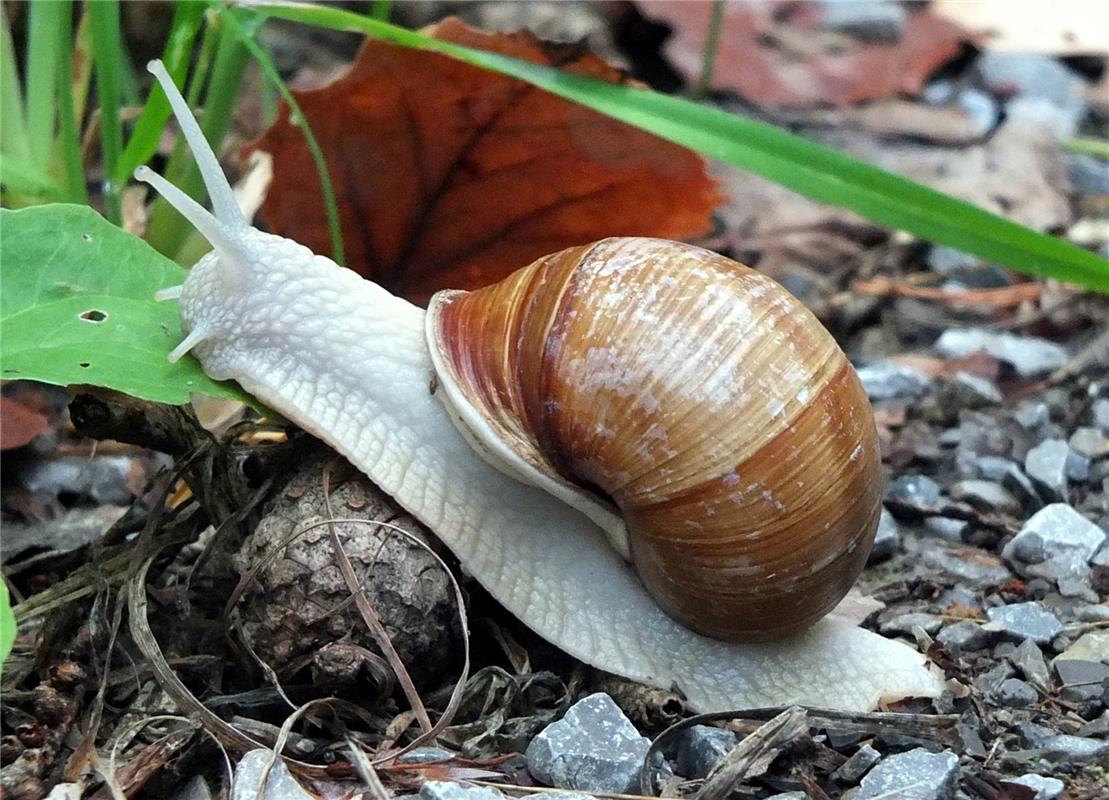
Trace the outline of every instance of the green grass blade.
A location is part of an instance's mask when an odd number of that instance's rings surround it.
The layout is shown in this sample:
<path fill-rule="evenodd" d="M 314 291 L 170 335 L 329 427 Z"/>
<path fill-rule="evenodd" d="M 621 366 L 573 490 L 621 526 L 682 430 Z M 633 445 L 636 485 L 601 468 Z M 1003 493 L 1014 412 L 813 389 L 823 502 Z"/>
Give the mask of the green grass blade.
<path fill-rule="evenodd" d="M 5 580 L 0 579 L 0 673 L 4 662 L 10 653 L 17 635 L 17 625 L 11 604 L 9 591 Z"/>
<path fill-rule="evenodd" d="M 341 30 L 354 30 L 405 46 L 429 50 L 517 78 L 709 156 L 760 175 L 814 199 L 846 207 L 875 222 L 1003 264 L 1030 275 L 1055 278 L 1109 293 L 1109 262 L 1071 244 L 1031 230 L 978 207 L 774 127 L 676 97 L 662 95 L 646 89 L 610 84 L 496 54 L 458 46 L 334 7 L 268 3 L 260 9 L 271 16 Z"/>
<path fill-rule="evenodd" d="M 713 6 L 710 18 L 707 37 L 702 57 L 702 68 L 696 94 L 698 98 L 706 98 L 710 91 L 717 53 L 720 33 L 723 26 L 723 19 L 725 8 L 725 0 L 713 0 Z"/>
<path fill-rule="evenodd" d="M 72 5 L 67 3 L 67 12 L 64 23 L 57 30 L 56 56 L 58 97 L 58 135 L 54 145 L 64 176 L 65 189 L 64 200 L 74 203 L 88 203 L 87 187 L 82 160 L 80 134 L 74 102 L 74 80 L 80 80 L 73 75 Z"/>
<path fill-rule="evenodd" d="M 51 175 L 39 168 L 35 162 L 24 158 L 18 158 L 5 154 L 0 154 L 0 181 L 5 189 L 4 203 L 16 207 L 34 204 L 47 200 L 57 200 L 66 196 L 65 189 L 58 185 Z M 14 193 L 14 197 L 8 193 Z"/>
<path fill-rule="evenodd" d="M 146 163 L 156 151 L 163 130 L 170 115 L 170 107 L 162 89 L 155 83 L 152 88 L 142 112 L 134 127 L 117 169 L 117 180 L 126 181 L 137 167 Z M 203 22 L 205 6 L 203 2 L 190 1 L 177 4 L 168 38 L 162 54 L 162 60 L 171 76 L 179 86 L 184 83 L 197 34 Z"/>
<path fill-rule="evenodd" d="M 21 86 L 8 21 L 6 6 L 0 5 L 0 18 L 2 22 L 0 29 L 0 149 L 11 156 L 27 160 L 31 160 L 31 149 L 27 131 Z"/>
<path fill-rule="evenodd" d="M 331 240 L 331 258 L 342 267 L 346 263 L 338 207 L 329 173 L 322 150 L 298 103 L 286 84 L 281 78 L 269 55 L 257 44 L 240 23 L 233 12 L 227 11 L 217 2 L 212 2 L 213 7 L 220 13 L 225 22 L 250 52 L 273 87 L 275 87 L 290 108 L 290 115 L 304 136 L 315 166 L 324 201 Z"/>
<path fill-rule="evenodd" d="M 1063 147 L 1070 152 L 1093 156 L 1105 160 L 1109 160 L 1109 141 L 1090 137 L 1078 137 L 1065 141 Z"/>
<path fill-rule="evenodd" d="M 70 4 L 67 0 L 56 2 L 40 2 L 30 3 L 28 8 L 26 102 L 27 126 L 31 135 L 30 140 L 31 157 L 37 165 L 45 169 L 49 163 L 54 136 L 57 107 L 58 75 L 57 68 L 59 32 L 70 20 Z"/>
<path fill-rule="evenodd" d="M 118 162 L 122 151 L 121 92 L 120 84 L 124 58 L 121 48 L 120 23 L 120 10 L 118 2 L 104 0 L 88 4 L 87 10 L 91 25 L 98 97 L 100 110 L 100 125 L 104 178 L 104 193 L 109 219 L 118 225 L 122 220 L 121 201 L 122 184 L 116 179 Z"/>

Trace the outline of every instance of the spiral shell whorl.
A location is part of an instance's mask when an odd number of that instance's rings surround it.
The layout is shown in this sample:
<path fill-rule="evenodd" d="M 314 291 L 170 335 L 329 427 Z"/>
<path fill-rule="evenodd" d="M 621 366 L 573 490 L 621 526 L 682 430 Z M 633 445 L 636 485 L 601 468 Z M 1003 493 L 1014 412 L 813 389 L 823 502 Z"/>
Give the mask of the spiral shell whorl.
<path fill-rule="evenodd" d="M 868 401 L 852 368 L 831 337 L 809 311 L 771 279 L 708 250 L 653 239 L 610 239 L 547 256 L 495 285 L 473 292 L 445 292 L 433 299 L 428 315 L 443 381 L 454 383 L 502 441 L 537 470 L 611 498 L 624 514 L 635 571 L 668 614 L 705 635 L 726 639 L 760 638 L 806 627 L 832 608 L 853 584 L 869 553 L 880 509 L 880 470 L 877 437 Z"/>

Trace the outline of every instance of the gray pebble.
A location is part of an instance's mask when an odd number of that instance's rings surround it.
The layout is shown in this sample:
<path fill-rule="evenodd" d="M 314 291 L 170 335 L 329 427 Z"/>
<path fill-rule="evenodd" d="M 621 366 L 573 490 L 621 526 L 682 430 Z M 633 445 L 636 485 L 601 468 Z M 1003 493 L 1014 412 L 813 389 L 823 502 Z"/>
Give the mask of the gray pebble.
<path fill-rule="evenodd" d="M 956 390 L 958 400 L 966 407 L 977 408 L 989 405 L 995 405 L 1003 402 L 1003 397 L 994 383 L 987 379 L 960 370 L 954 377 L 952 383 Z"/>
<path fill-rule="evenodd" d="M 1046 403 L 1040 402 L 1028 402 L 1022 404 L 1014 414 L 1014 418 L 1021 426 L 1027 430 L 1035 430 L 1050 421 L 1050 410 Z"/>
<path fill-rule="evenodd" d="M 1068 153 L 1067 157 L 1072 189 L 1075 194 L 1084 197 L 1104 195 L 1109 195 L 1109 168 L 1104 160 L 1087 154 L 1075 153 Z"/>
<path fill-rule="evenodd" d="M 880 753 L 868 744 L 863 744 L 851 757 L 833 772 L 832 777 L 843 784 L 854 785 L 858 783 L 861 777 L 877 763 L 881 757 Z"/>
<path fill-rule="evenodd" d="M 1059 734 L 1049 737 L 1040 747 L 1048 757 L 1061 761 L 1084 762 L 1095 762 L 1109 757 L 1109 742 L 1086 737 Z"/>
<path fill-rule="evenodd" d="M 933 271 L 941 274 L 948 275 L 973 268 L 979 263 L 978 257 L 944 245 L 932 245 L 926 258 L 926 265 Z M 929 84 L 925 91 L 930 87 L 935 84 Z"/>
<path fill-rule="evenodd" d="M 1044 693 L 1048 692 L 1050 685 L 1050 672 L 1040 647 L 1030 639 L 1025 639 L 1014 651 L 1010 658 L 1013 664 L 1035 688 Z"/>
<path fill-rule="evenodd" d="M 969 86 L 958 93 L 956 101 L 969 118 L 977 124 L 974 135 L 982 136 L 988 133 L 996 126 L 999 115 L 999 108 L 997 103 L 990 94 Z"/>
<path fill-rule="evenodd" d="M 898 4 L 873 0 L 822 0 L 821 4 L 823 11 L 821 23 L 823 28 L 847 34 L 866 41 L 884 41 L 895 42 L 901 38 L 907 19 L 907 11 Z"/>
<path fill-rule="evenodd" d="M 1027 564 L 1035 564 L 1043 562 L 1047 557 L 1046 547 L 1042 537 L 1034 531 L 1023 531 L 1012 540 L 1009 555 L 1017 560 Z"/>
<path fill-rule="evenodd" d="M 1010 365 L 1023 377 L 1037 376 L 1054 371 L 1067 363 L 1067 351 L 1062 347 L 1045 339 L 977 328 L 964 329 L 951 329 L 944 332 L 935 343 L 935 349 L 946 358 L 962 358 L 983 350 L 989 355 Z"/>
<path fill-rule="evenodd" d="M 964 550 L 950 548 L 936 540 L 921 540 L 920 557 L 926 566 L 943 571 L 950 576 L 958 578 L 967 586 L 978 588 L 992 587 L 1009 579 L 1013 576 L 1005 566 L 999 563 L 993 563 L 988 554 L 982 553 L 978 558 L 969 558 Z"/>
<path fill-rule="evenodd" d="M 1085 98 L 1086 84 L 1083 78 L 1059 61 L 1046 55 L 993 52 L 984 52 L 974 64 L 987 89 L 997 95 L 1016 94 L 1005 106 L 1008 119 L 1021 119 L 1050 124 L 1060 138 L 1067 138 L 1075 134 L 1088 105 Z"/>
<path fill-rule="evenodd" d="M 1072 482 L 1083 482 L 1087 481 L 1090 475 L 1090 459 L 1075 452 L 1068 447 L 1068 453 L 1065 465 L 1065 470 L 1068 480 Z"/>
<path fill-rule="evenodd" d="M 734 732 L 710 726 L 697 725 L 679 733 L 675 749 L 675 766 L 678 774 L 691 779 L 703 779 L 726 753 L 736 746 L 738 739 Z"/>
<path fill-rule="evenodd" d="M 1028 682 L 1015 678 L 1008 678 L 1001 683 L 993 693 L 993 697 L 999 705 L 1010 707 L 1026 707 L 1035 703 L 1038 698 L 1037 692 Z"/>
<path fill-rule="evenodd" d="M 778 793 L 767 797 L 766 800 L 809 800 L 808 795 L 802 791 L 789 791 L 791 792 Z"/>
<path fill-rule="evenodd" d="M 1092 403 L 1091 412 L 1093 425 L 1105 432 L 1109 432 L 1109 398 L 1099 398 Z"/>
<path fill-rule="evenodd" d="M 421 800 L 505 800 L 505 796 L 497 790 L 491 787 L 470 786 L 448 781 L 429 780 L 424 782 L 421 787 L 418 795 Z"/>
<path fill-rule="evenodd" d="M 1001 554 L 1024 577 L 1040 577 L 1056 581 L 1065 577 L 1088 582 L 1089 570 L 1088 563 L 1103 545 L 1106 540 L 1106 533 L 1065 502 L 1046 506 L 1030 518 L 1015 537 L 1005 547 Z M 1032 553 L 1042 546 L 1045 557 L 1037 562 L 1024 561 L 1022 554 L 1026 545 Z"/>
<path fill-rule="evenodd" d="M 883 635 L 890 636 L 901 634 L 912 635 L 913 629 L 919 627 L 930 635 L 936 633 L 942 625 L 942 618 L 928 613 L 908 613 L 895 616 L 880 624 L 880 630 Z"/>
<path fill-rule="evenodd" d="M 1088 661 L 1073 659 L 1059 659 L 1054 662 L 1055 671 L 1063 687 L 1086 684 L 1100 684 L 1109 679 L 1109 665 L 1099 662 Z"/>
<path fill-rule="evenodd" d="M 987 615 L 991 621 L 999 622 L 1002 626 L 1004 635 L 1011 639 L 1018 641 L 1028 638 L 1041 645 L 1047 644 L 1063 630 L 1063 626 L 1056 616 L 1035 602 L 1025 602 L 987 609 Z"/>
<path fill-rule="evenodd" d="M 1054 500 L 1066 499 L 1068 486 L 1067 465 L 1071 452 L 1066 442 L 1052 439 L 1043 442 L 1028 451 L 1024 466 L 1026 474 L 1030 477 L 1042 494 Z"/>
<path fill-rule="evenodd" d="M 532 740 L 526 751 L 527 768 L 537 780 L 554 787 L 599 792 L 632 792 L 637 790 L 639 773 L 650 742 L 642 737 L 609 696 L 603 693 L 594 693 L 573 704 L 562 719 L 548 726 Z"/>
<path fill-rule="evenodd" d="M 416 748 L 402 755 L 396 759 L 397 763 L 410 764 L 419 764 L 441 762 L 450 760 L 457 755 L 453 752 L 437 746 L 426 746 Z"/>
<path fill-rule="evenodd" d="M 933 753 L 921 748 L 886 757 L 863 778 L 855 800 L 869 800 L 880 797 L 896 797 L 905 800 L 949 800 L 954 797 L 958 772 L 958 757 L 951 752 Z"/>
<path fill-rule="evenodd" d="M 941 488 L 937 482 L 924 475 L 901 475 L 887 485 L 886 492 L 887 496 L 908 505 L 923 507 L 935 507 L 940 501 Z"/>
<path fill-rule="evenodd" d="M 1072 434 L 1068 442 L 1071 449 L 1079 455 L 1091 460 L 1095 460 L 1109 456 L 1109 437 L 1098 428 L 1090 427 L 1079 427 Z"/>
<path fill-rule="evenodd" d="M 281 758 L 273 759 L 273 752 L 267 749 L 259 748 L 247 752 L 239 762 L 235 769 L 230 796 L 231 800 L 253 800 L 259 796 L 266 800 L 312 800 L 313 795 L 302 787 Z M 262 786 L 263 779 L 265 779 L 264 791 L 258 793 Z"/>
<path fill-rule="evenodd" d="M 994 694 L 1005 681 L 1014 677 L 1014 670 L 1006 660 L 1000 660 L 997 664 L 986 672 L 977 675 L 971 680 L 980 693 L 990 695 Z"/>
<path fill-rule="evenodd" d="M 881 511 L 879 522 L 868 563 L 875 563 L 891 556 L 899 549 L 901 537 L 900 526 L 884 506 Z"/>
<path fill-rule="evenodd" d="M 1031 480 L 1019 465 L 1013 464 L 1002 477 L 1001 484 L 1027 507 L 1032 508 L 1040 508 L 1043 504 L 1043 499 Z"/>
<path fill-rule="evenodd" d="M 981 510 L 1013 514 L 1018 514 L 1021 509 L 1020 503 L 1001 484 L 988 480 L 972 479 L 958 482 L 951 487 L 950 494 L 956 499 L 964 501 Z"/>
<path fill-rule="evenodd" d="M 975 456 L 973 460 L 974 476 L 991 481 L 1000 482 L 1012 467 L 1017 466 L 1015 462 L 1010 459 L 998 456 L 988 455 Z"/>
<path fill-rule="evenodd" d="M 1036 794 L 1032 800 L 1054 800 L 1065 790 L 1065 784 L 1057 778 L 1043 776 L 1033 773 L 1028 773 L 1016 778 L 1007 778 L 1007 782 L 1026 786 L 1034 790 Z"/>
<path fill-rule="evenodd" d="M 990 646 L 996 639 L 998 635 L 997 631 L 986 628 L 975 622 L 968 620 L 962 620 L 944 628 L 937 634 L 936 639 L 940 644 L 956 655 L 984 649 Z"/>
<path fill-rule="evenodd" d="M 913 369 L 887 361 L 880 361 L 858 368 L 856 372 L 871 401 L 917 398 L 927 394 L 932 382 L 921 373 Z"/>
<path fill-rule="evenodd" d="M 928 530 L 943 540 L 957 544 L 963 542 L 963 534 L 969 526 L 968 521 L 947 517 L 934 516 L 926 519 L 924 524 Z"/>

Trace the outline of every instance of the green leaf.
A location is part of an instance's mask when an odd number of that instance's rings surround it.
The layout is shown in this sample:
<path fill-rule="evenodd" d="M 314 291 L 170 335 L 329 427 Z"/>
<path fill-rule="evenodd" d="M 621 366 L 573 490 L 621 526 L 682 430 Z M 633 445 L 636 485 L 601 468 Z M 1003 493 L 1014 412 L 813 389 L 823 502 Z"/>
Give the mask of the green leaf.
<path fill-rule="evenodd" d="M 17 634 L 17 625 L 11 605 L 6 581 L 0 580 L 0 672 L 11 650 Z"/>
<path fill-rule="evenodd" d="M 1055 278 L 1109 293 L 1109 261 L 1067 242 L 1036 232 L 978 207 L 777 128 L 683 99 L 632 86 L 612 84 L 505 56 L 452 44 L 335 7 L 265 2 L 261 11 L 271 16 L 339 30 L 353 30 L 400 45 L 437 52 L 518 79 L 709 156 L 753 172 L 814 199 L 848 208 L 885 226 L 909 232 L 1035 276 Z"/>
<path fill-rule="evenodd" d="M 231 384 L 213 382 L 204 374 L 197 361 L 189 356 L 172 365 L 166 357 L 182 336 L 177 302 L 155 303 L 154 291 L 183 283 L 187 272 L 136 237 L 110 224 L 90 208 L 78 205 L 50 204 L 16 211 L 0 210 L 0 260 L 4 265 L 0 302 L 0 378 L 31 379 L 60 385 L 93 384 L 157 402 L 180 404 L 187 402 L 191 393 L 245 400 L 245 395 Z"/>

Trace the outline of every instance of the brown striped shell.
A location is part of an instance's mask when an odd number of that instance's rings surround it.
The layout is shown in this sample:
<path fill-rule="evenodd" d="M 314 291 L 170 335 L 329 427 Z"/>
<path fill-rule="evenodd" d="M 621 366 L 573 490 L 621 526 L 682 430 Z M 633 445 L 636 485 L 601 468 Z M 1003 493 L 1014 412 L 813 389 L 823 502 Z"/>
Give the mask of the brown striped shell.
<path fill-rule="evenodd" d="M 720 639 L 762 638 L 806 627 L 829 611 L 853 585 L 869 554 L 880 511 L 881 473 L 876 429 L 869 403 L 853 369 L 828 332 L 804 306 L 770 278 L 712 252 L 676 242 L 638 238 L 613 238 L 546 256 L 495 285 L 471 292 L 443 292 L 433 298 L 428 314 L 429 345 L 446 402 L 469 437 L 497 466 L 566 497 L 602 523 L 611 500 L 626 524 L 628 554 L 644 584 L 668 614 L 697 632 Z M 619 524 L 611 534 L 621 550 Z"/>

